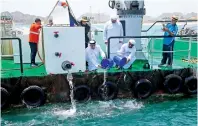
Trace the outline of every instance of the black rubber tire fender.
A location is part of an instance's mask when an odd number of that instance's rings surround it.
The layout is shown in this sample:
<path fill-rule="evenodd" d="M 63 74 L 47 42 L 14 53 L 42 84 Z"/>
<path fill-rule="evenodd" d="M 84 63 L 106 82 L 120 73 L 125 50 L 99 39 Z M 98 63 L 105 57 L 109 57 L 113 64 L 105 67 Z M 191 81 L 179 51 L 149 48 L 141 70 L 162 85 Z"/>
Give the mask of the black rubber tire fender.
<path fill-rule="evenodd" d="M 174 94 L 178 93 L 181 89 L 182 85 L 182 78 L 179 76 L 174 74 L 170 74 L 165 77 L 164 85 L 166 89 L 169 93 Z"/>
<path fill-rule="evenodd" d="M 91 92 L 90 88 L 86 85 L 81 85 L 74 87 L 74 99 L 78 102 L 86 102 L 90 100 L 91 100 Z"/>
<path fill-rule="evenodd" d="M 26 88 L 22 91 L 21 96 L 22 103 L 26 105 L 28 107 L 38 107 L 44 104 L 46 99 L 45 95 L 46 97 L 45 93 L 41 87 L 37 86 L 33 85 L 35 86 L 30 86 Z"/>
<path fill-rule="evenodd" d="M 154 88 L 151 82 L 147 79 L 141 79 L 139 80 L 135 83 L 135 85 L 133 91 L 135 99 L 136 98 L 141 99 L 145 99 L 149 97 L 152 93 L 153 92 L 153 88 Z"/>
<path fill-rule="evenodd" d="M 99 85 L 98 92 L 99 97 L 103 100 L 112 100 L 116 98 L 117 98 L 118 90 L 118 89 L 117 85 L 112 82 L 106 82 L 106 83 L 100 86 Z M 107 92 L 107 96 L 105 95 L 104 95 L 104 87 L 105 89 L 108 93 Z"/>
<path fill-rule="evenodd" d="M 8 104 L 8 102 L 10 94 L 9 93 L 5 88 L 1 87 L 1 109 L 5 108 Z"/>
<path fill-rule="evenodd" d="M 191 95 L 197 94 L 197 77 L 195 76 L 192 76 L 185 78 L 184 87 L 185 93 Z"/>

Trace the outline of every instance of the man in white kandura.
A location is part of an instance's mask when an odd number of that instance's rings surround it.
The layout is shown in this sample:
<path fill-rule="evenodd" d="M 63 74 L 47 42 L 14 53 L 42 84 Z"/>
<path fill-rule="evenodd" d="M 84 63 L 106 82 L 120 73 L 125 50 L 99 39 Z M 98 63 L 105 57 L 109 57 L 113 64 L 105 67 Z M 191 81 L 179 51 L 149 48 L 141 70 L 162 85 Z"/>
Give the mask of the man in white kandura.
<path fill-rule="evenodd" d="M 96 69 L 101 68 L 100 61 L 100 56 L 104 59 L 106 57 L 104 52 L 102 50 L 100 46 L 96 44 L 96 42 L 97 41 L 93 40 L 89 42 L 89 45 L 86 49 L 86 60 L 88 63 L 88 69 L 89 71 L 98 70 Z"/>
<path fill-rule="evenodd" d="M 136 51 L 135 43 L 136 45 L 136 43 L 134 39 L 130 39 L 128 42 L 128 43 L 123 44 L 121 48 L 118 52 L 118 55 L 122 57 L 126 57 L 127 58 L 127 62 L 123 67 L 124 69 L 128 69 L 131 68 L 133 63 L 136 59 L 135 55 Z"/>
<path fill-rule="evenodd" d="M 117 15 L 113 15 L 112 17 L 111 15 L 111 20 L 106 23 L 104 29 L 104 41 L 106 45 L 107 48 L 108 43 L 108 39 L 109 37 L 118 36 L 123 36 L 123 27 L 119 20 L 118 19 Z M 111 39 L 110 42 L 110 57 L 113 61 L 113 58 L 116 54 L 117 50 L 119 50 L 123 43 L 123 38 L 117 38 L 115 39 Z M 107 52 L 107 49 L 106 50 Z"/>

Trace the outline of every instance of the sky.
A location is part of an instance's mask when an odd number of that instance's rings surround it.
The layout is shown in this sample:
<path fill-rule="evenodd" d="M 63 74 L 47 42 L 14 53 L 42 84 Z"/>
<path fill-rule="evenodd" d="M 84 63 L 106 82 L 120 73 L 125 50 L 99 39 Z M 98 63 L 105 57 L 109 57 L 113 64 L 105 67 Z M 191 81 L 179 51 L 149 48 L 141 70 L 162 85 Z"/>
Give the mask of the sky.
<path fill-rule="evenodd" d="M 0 0 L 0 11 L 8 11 L 10 12 L 19 11 L 23 13 L 28 14 L 39 16 L 48 16 L 50 12 L 54 6 L 57 1 L 58 0 Z M 180 12 L 185 14 L 187 13 L 194 12 L 198 12 L 198 0 L 145 0 L 146 14 L 146 15 L 154 17 L 156 17 L 163 13 L 170 12 Z M 78 17 L 87 12 L 98 13 L 114 14 L 116 10 L 112 10 L 108 5 L 108 1 L 110 0 L 68 0 L 69 3 L 75 16 Z"/>

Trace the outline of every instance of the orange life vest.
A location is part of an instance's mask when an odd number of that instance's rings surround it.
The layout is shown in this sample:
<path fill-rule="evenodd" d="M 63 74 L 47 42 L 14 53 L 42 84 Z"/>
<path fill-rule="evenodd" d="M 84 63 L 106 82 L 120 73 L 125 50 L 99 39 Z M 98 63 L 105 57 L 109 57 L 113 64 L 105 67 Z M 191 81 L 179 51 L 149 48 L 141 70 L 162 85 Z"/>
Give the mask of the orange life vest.
<path fill-rule="evenodd" d="M 36 43 L 38 43 L 39 39 L 39 30 L 41 27 L 42 26 L 35 23 L 33 23 L 30 28 L 29 38 L 29 42 Z"/>

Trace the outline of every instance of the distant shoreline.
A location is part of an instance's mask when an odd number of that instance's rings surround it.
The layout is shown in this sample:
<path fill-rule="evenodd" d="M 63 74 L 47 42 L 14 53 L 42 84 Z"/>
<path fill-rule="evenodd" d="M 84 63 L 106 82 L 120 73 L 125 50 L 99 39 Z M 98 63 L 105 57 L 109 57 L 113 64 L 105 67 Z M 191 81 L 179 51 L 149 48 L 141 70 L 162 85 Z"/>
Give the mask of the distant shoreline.
<path fill-rule="evenodd" d="M 143 25 L 152 25 L 156 22 L 143 22 Z M 186 22 L 179 22 L 176 24 L 181 25 L 185 23 Z M 188 24 L 197 24 L 197 22 L 188 22 Z M 104 23 L 95 23 L 95 25 L 102 25 L 106 23 Z M 158 24 L 154 24 L 157 25 L 162 25 L 162 23 L 156 23 Z"/>
<path fill-rule="evenodd" d="M 171 13 L 163 13 L 160 15 L 156 17 L 152 17 L 147 15 L 144 15 L 143 20 L 143 24 L 148 25 L 152 25 L 155 21 L 160 20 L 171 20 L 170 16 L 171 17 L 173 15 L 177 15 L 179 18 L 179 20 L 196 19 L 197 19 L 198 15 L 196 12 L 192 12 L 185 14 L 183 14 L 178 12 L 175 12 Z M 4 15 L 12 17 L 15 24 L 28 25 L 34 22 L 35 18 L 37 17 L 41 19 L 41 20 L 45 20 L 46 18 L 47 17 L 42 17 L 34 15 L 26 14 L 23 13 L 19 11 L 12 12 L 4 11 L 6 12 L 1 12 L 1 16 Z M 82 16 L 93 17 L 92 22 L 96 24 L 102 24 L 106 22 L 110 19 L 110 16 L 108 14 L 102 13 L 84 13 L 84 14 L 80 16 L 77 20 L 80 20 Z"/>

